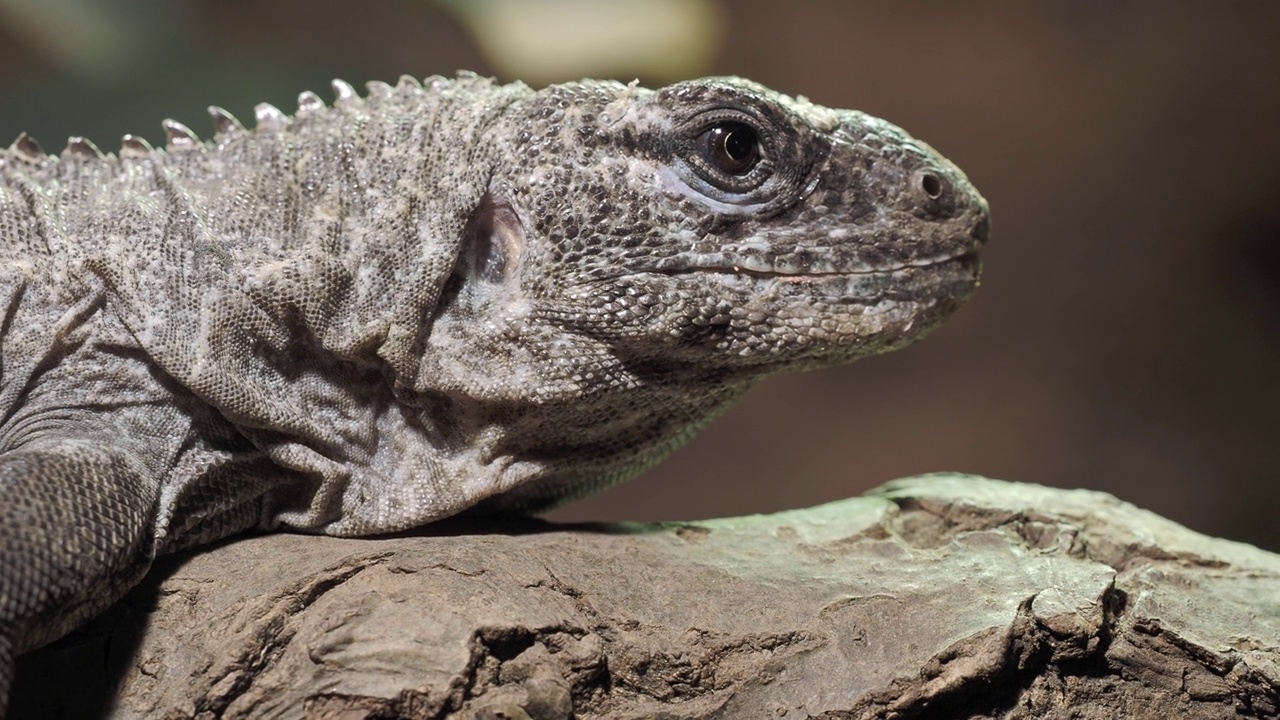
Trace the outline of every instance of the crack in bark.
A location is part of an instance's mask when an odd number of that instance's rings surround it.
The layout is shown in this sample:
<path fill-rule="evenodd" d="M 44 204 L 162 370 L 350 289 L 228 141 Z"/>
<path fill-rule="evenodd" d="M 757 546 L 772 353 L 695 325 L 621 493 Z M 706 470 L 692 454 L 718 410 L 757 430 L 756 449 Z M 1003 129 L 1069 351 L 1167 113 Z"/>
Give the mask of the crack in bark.
<path fill-rule="evenodd" d="M 227 664 L 227 675 L 236 675 L 230 687 L 214 695 L 207 694 L 194 699 L 195 716 L 207 713 L 220 718 L 234 701 L 248 693 L 256 679 L 266 672 L 278 659 L 292 639 L 295 631 L 291 627 L 298 616 L 327 593 L 347 582 L 368 568 L 384 561 L 395 553 L 384 552 L 354 559 L 346 558 L 340 563 L 295 585 L 285 592 L 265 602 L 273 606 L 267 611 L 253 614 L 255 618 L 269 617 L 268 621 L 254 633 L 253 642 Z"/>
<path fill-rule="evenodd" d="M 590 634 L 584 629 L 568 625 L 555 625 L 536 628 L 515 625 L 481 627 L 474 631 L 470 640 L 468 662 L 461 672 L 451 680 L 446 699 L 432 720 L 444 720 L 462 711 L 473 701 L 504 686 L 522 684 L 537 678 L 513 677 L 505 677 L 504 669 L 539 644 L 560 661 L 554 673 L 567 685 L 573 705 L 586 701 L 597 691 L 608 693 L 612 682 L 603 653 L 595 663 L 589 653 L 585 664 L 573 664 L 573 651 L 565 651 L 563 639 L 581 640 Z"/>
<path fill-rule="evenodd" d="M 1187 552 L 1173 553 L 1148 543 L 1137 543 L 1118 548 L 1110 553 L 1091 546 L 1090 541 L 1097 534 L 1089 518 L 1067 518 L 1028 511 L 1009 511 L 924 498 L 898 496 L 888 498 L 898 509 L 898 513 L 888 518 L 884 525 L 876 527 L 913 546 L 928 549 L 939 547 L 961 533 L 1006 529 L 1028 549 L 1047 549 L 1057 545 L 1070 557 L 1105 564 L 1120 573 L 1137 560 L 1175 563 L 1182 566 L 1213 569 L 1231 567 L 1228 562 Z"/>
<path fill-rule="evenodd" d="M 826 720 L 846 719 L 871 720 L 948 720 L 952 718 L 996 717 L 1016 707 L 1022 695 L 1035 680 L 1054 668 L 1065 674 L 1093 674 L 1105 669 L 1104 659 L 1123 601 L 1109 590 L 1103 601 L 1103 621 L 1094 636 L 1065 638 L 1048 627 L 1033 611 L 1034 595 L 1026 598 L 1019 606 L 1012 623 L 1006 628 L 993 628 L 957 642 L 931 658 L 916 677 L 895 679 L 885 688 L 867 693 L 849 711 L 835 711 L 816 716 Z M 1084 652 L 1060 647 L 1065 640 L 1088 649 Z"/>

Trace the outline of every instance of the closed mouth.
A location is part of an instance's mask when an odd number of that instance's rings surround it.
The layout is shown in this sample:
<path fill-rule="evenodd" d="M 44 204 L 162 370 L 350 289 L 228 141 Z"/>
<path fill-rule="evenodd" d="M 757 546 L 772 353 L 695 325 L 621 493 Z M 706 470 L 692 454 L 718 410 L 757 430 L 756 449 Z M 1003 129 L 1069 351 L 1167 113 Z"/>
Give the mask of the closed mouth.
<path fill-rule="evenodd" d="M 656 269 L 647 272 L 672 278 L 691 277 L 714 278 L 713 282 L 725 291 L 755 295 L 770 294 L 836 305 L 856 304 L 863 305 L 884 301 L 918 301 L 930 298 L 967 296 L 978 284 L 982 266 L 976 249 L 960 253 L 876 268 L 860 268 L 848 271 L 830 270 L 796 272 L 789 269 L 758 269 L 735 265 L 690 265 Z"/>
<path fill-rule="evenodd" d="M 953 264 L 975 264 L 979 255 L 977 249 L 970 249 L 963 252 L 925 258 L 895 264 L 865 265 L 854 268 L 841 268 L 825 267 L 819 268 L 790 266 L 784 262 L 766 263 L 757 258 L 745 258 L 738 262 L 727 262 L 721 257 L 712 262 L 672 263 L 640 271 L 666 275 L 677 275 L 699 273 L 729 274 L 755 278 L 794 281 L 856 276 L 888 276 L 897 273 L 936 268 Z"/>

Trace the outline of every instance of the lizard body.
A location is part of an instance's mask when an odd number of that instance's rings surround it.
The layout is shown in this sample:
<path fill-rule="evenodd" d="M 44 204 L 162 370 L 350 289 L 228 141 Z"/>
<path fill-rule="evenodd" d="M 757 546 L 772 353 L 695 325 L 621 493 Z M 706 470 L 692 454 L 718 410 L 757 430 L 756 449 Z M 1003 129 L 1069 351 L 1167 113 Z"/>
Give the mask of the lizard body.
<path fill-rule="evenodd" d="M 74 137 L 60 156 L 47 156 L 25 135 L 0 155 L 0 716 L 16 655 L 59 637 L 127 592 L 157 555 L 253 529 L 363 535 L 404 529 L 463 512 L 535 511 L 634 475 L 669 453 L 756 380 L 770 373 L 832 365 L 902 346 L 938 324 L 966 300 L 979 280 L 978 249 L 989 233 L 987 205 L 955 166 L 896 127 L 859 112 L 828 109 L 734 78 L 693 81 L 654 91 L 610 82 L 584 81 L 534 90 L 467 76 L 371 85 L 367 98 L 338 81 L 332 107 L 304 92 L 294 117 L 261 105 L 252 131 L 213 107 L 217 135 L 208 143 L 170 121 L 163 151 L 127 135 L 117 156 Z"/>

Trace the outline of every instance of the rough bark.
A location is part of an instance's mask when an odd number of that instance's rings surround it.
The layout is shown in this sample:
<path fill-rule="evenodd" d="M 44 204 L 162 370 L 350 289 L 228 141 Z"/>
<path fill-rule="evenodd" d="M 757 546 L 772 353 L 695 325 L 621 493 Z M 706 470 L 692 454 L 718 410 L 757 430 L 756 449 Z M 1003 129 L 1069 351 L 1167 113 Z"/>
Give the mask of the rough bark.
<path fill-rule="evenodd" d="M 1105 494 L 1007 483 L 975 477 L 939 475 L 899 480 L 863 497 L 772 515 L 664 525 L 450 525 L 427 534 L 361 541 L 280 534 L 246 539 L 168 562 L 152 581 L 84 631 L 22 660 L 13 717 L 228 718 L 665 718 L 1275 718 L 1280 716 L 1280 558 L 1247 545 L 1205 537 Z"/>

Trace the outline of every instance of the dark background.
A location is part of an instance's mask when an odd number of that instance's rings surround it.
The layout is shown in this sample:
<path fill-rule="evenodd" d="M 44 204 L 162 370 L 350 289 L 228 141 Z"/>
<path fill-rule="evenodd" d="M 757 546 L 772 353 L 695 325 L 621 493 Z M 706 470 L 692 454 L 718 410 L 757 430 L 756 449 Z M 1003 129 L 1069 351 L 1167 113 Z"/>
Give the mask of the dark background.
<path fill-rule="evenodd" d="M 991 203 L 995 220 L 983 286 L 974 302 L 923 344 L 848 367 L 767 380 L 688 447 L 641 478 L 551 514 L 562 519 L 688 519 L 800 507 L 856 494 L 897 476 L 954 469 L 1007 479 L 1105 490 L 1203 531 L 1279 549 L 1280 362 L 1280 3 L 986 2 L 655 2 L 640 6 L 561 2 L 426 2 L 422 0 L 58 0 L 0 0 L 0 143 L 27 129 L 54 152 L 69 134 L 83 134 L 111 152 L 126 131 L 162 142 L 159 120 L 171 116 L 206 136 L 211 130 L 204 106 L 218 103 L 247 121 L 260 100 L 291 110 L 298 92 L 311 88 L 327 98 L 332 76 L 353 82 L 468 69 L 536 84 L 585 76 L 637 78 L 650 85 L 703 74 L 739 74 L 829 106 L 858 108 L 889 119 L 929 142 L 964 168 Z"/>

